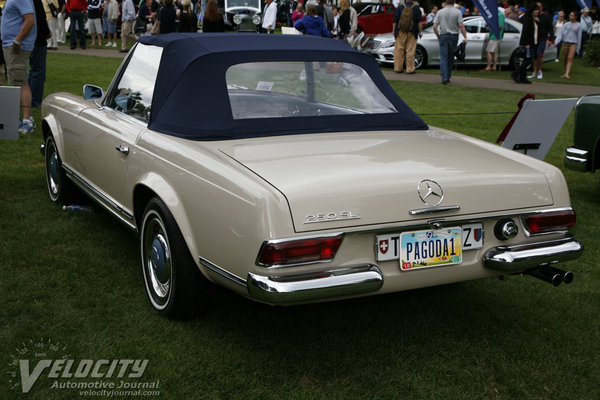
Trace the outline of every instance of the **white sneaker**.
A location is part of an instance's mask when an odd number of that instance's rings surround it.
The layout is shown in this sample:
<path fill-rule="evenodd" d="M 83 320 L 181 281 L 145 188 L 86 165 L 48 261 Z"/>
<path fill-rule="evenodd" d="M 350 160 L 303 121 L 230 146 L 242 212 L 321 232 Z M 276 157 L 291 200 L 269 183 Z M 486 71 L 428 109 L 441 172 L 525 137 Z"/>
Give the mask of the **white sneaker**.
<path fill-rule="evenodd" d="M 535 73 L 532 74 L 527 76 L 528 79 L 535 78 L 537 77 L 537 74 Z"/>
<path fill-rule="evenodd" d="M 113 46 L 112 45 L 112 44 L 113 43 L 109 42 L 104 46 L 109 47 Z"/>
<path fill-rule="evenodd" d="M 31 133 L 34 131 L 34 125 L 30 119 L 22 119 L 19 125 L 18 132 L 22 134 L 26 134 Z"/>
<path fill-rule="evenodd" d="M 112 45 L 112 47 L 116 48 L 117 47 L 117 43 L 115 41 Z"/>
<path fill-rule="evenodd" d="M 536 79 L 537 78 L 539 80 L 541 80 L 543 77 L 542 71 L 538 72 Z"/>

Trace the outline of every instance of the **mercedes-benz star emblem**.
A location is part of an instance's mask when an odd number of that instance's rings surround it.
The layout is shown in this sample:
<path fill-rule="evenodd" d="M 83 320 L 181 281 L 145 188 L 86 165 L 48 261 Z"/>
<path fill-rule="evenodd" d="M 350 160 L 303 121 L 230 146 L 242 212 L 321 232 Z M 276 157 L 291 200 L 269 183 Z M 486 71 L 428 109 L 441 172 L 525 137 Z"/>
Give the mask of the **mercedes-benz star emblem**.
<path fill-rule="evenodd" d="M 438 205 L 442 202 L 444 195 L 442 187 L 436 182 L 428 179 L 424 179 L 418 183 L 418 192 L 419 196 L 424 203 L 430 206 L 434 207 Z"/>

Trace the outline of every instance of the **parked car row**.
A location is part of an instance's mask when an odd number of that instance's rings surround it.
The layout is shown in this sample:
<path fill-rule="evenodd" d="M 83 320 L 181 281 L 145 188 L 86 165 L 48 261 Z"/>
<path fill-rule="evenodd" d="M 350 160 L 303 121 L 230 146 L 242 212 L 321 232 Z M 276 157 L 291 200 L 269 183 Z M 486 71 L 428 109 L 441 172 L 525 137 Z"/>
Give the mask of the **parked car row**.
<path fill-rule="evenodd" d="M 464 21 L 468 41 L 465 47 L 465 59 L 460 63 L 469 64 L 486 64 L 486 49 L 489 38 L 489 29 L 483 17 L 466 17 Z M 499 47 L 499 64 L 513 68 L 520 64 L 525 57 L 524 51 L 519 45 L 520 35 L 522 28 L 522 23 L 511 20 L 505 19 L 504 36 Z M 418 38 L 414 62 L 416 69 L 438 65 L 440 61 L 438 40 L 433 30 L 433 25 L 424 28 L 422 37 Z M 379 62 L 393 64 L 394 56 L 394 38 L 392 33 L 377 35 L 365 45 L 364 50 L 373 56 Z M 552 46 L 547 46 L 544 56 L 544 62 L 553 61 L 556 57 L 556 49 Z M 459 45 L 462 41 L 462 35 L 459 35 Z"/>

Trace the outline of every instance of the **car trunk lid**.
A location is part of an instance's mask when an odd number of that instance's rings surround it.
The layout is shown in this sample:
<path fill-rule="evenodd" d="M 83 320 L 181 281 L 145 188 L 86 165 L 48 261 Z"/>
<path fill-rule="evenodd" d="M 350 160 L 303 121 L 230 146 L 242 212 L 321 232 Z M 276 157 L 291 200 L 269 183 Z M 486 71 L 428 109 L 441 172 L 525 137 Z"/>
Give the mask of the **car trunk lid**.
<path fill-rule="evenodd" d="M 341 133 L 322 135 L 304 135 L 257 139 L 252 142 L 242 141 L 220 150 L 277 188 L 287 199 L 296 231 L 303 232 L 314 230 L 378 224 L 415 222 L 422 218 L 432 219 L 431 215 L 409 215 L 410 210 L 429 208 L 437 202 L 434 195 L 427 199 L 429 206 L 420 197 L 418 187 L 423 180 L 430 180 L 440 185 L 443 191 L 443 198 L 438 207 L 459 205 L 459 210 L 436 213 L 436 217 L 451 217 L 551 205 L 553 200 L 549 184 L 543 173 L 516 160 L 509 158 L 497 151 L 489 150 L 473 141 L 432 131 L 394 132 Z"/>

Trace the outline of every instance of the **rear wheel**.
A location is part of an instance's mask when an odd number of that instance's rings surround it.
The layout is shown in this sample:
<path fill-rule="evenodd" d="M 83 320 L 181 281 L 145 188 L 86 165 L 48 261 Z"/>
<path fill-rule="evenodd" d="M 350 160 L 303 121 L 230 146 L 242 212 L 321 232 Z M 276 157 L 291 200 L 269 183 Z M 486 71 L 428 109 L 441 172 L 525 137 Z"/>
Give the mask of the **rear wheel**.
<path fill-rule="evenodd" d="M 171 213 L 161 200 L 154 198 L 148 204 L 143 216 L 140 241 L 141 245 L 142 269 L 147 294 L 152 305 L 161 314 L 169 318 L 178 319 L 187 319 L 202 316 L 208 311 L 212 294 L 210 283 L 204 278 L 195 262 Z"/>
<path fill-rule="evenodd" d="M 510 68 L 513 70 L 517 70 L 520 65 L 525 61 L 526 57 L 525 49 L 520 47 L 516 49 L 515 49 L 512 54 L 509 63 Z M 531 66 L 528 66 L 528 70 L 529 68 Z"/>
<path fill-rule="evenodd" d="M 427 54 L 424 48 L 420 46 L 417 46 L 415 53 L 414 59 L 414 63 L 415 69 L 417 69 L 424 68 L 427 64 Z"/>

